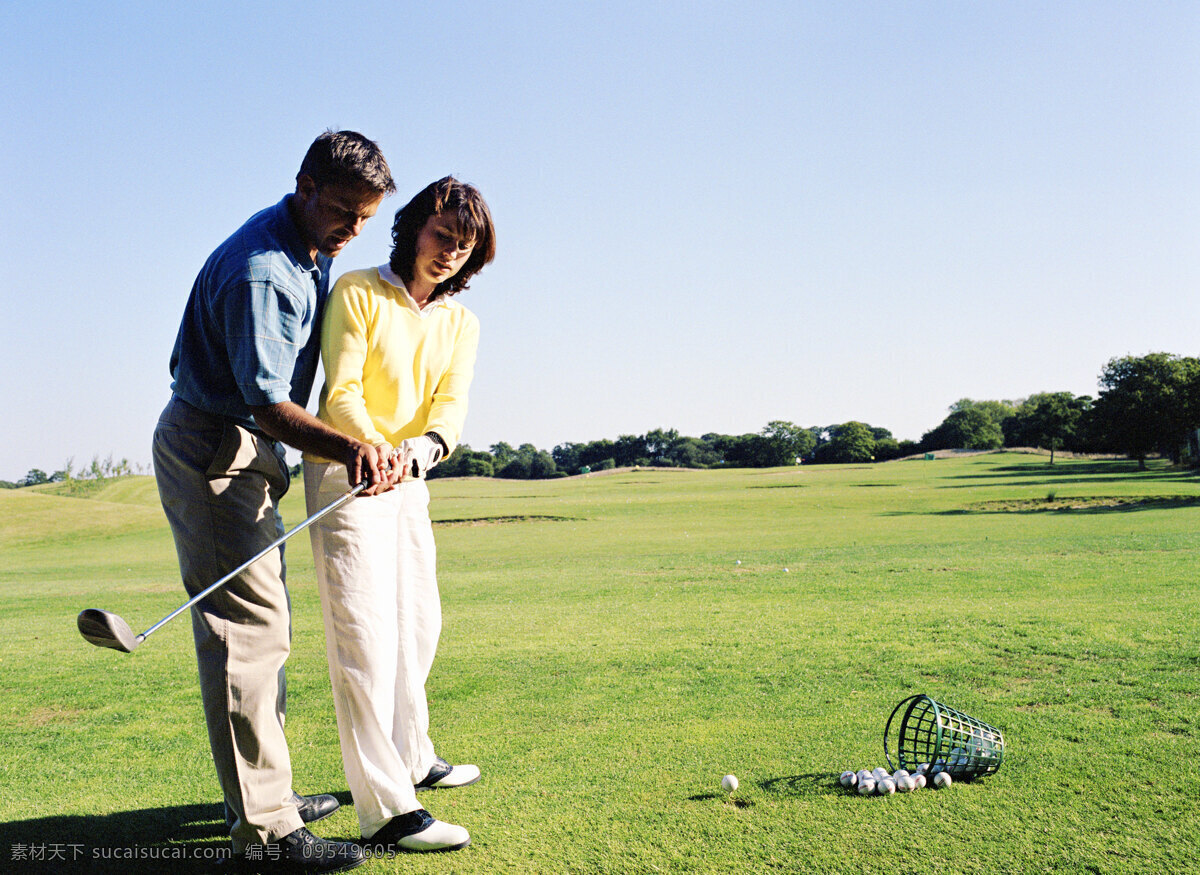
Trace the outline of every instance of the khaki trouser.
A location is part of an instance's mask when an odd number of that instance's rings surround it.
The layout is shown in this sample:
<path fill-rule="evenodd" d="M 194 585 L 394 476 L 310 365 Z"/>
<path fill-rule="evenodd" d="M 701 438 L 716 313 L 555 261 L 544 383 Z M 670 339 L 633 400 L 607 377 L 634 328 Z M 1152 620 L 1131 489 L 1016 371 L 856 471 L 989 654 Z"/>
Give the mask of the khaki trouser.
<path fill-rule="evenodd" d="M 241 853 L 246 845 L 271 842 L 304 826 L 293 803 L 290 758 L 284 734 L 286 690 L 284 664 L 290 649 L 290 609 L 282 548 L 263 558 L 191 609 L 204 710 L 213 758 L 232 822 L 231 833 L 234 853 Z M 160 497 L 174 535 L 183 581 L 192 596 L 256 554 L 284 532 L 276 507 L 290 484 L 282 449 L 272 441 L 174 398 L 163 411 L 154 435 L 153 460 Z"/>
<path fill-rule="evenodd" d="M 310 531 L 325 623 L 328 660 L 344 768 L 364 838 L 370 838 L 391 818 L 420 808 L 413 788 L 434 766 L 436 755 L 429 733 L 429 714 L 425 687 L 434 659 L 443 620 L 436 577 L 436 549 L 429 514 L 429 492 L 423 479 L 408 479 L 393 490 L 374 496 L 356 498 L 312 525 Z M 304 462 L 306 497 L 310 514 L 337 498 L 346 489 L 346 470 L 342 465 Z"/>

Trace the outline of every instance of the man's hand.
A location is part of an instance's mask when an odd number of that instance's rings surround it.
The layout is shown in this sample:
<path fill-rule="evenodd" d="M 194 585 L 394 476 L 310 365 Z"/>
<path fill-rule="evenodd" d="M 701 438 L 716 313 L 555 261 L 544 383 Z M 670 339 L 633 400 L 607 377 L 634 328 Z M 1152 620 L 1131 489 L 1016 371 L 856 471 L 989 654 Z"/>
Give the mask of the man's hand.
<path fill-rule="evenodd" d="M 349 444 L 344 461 L 349 485 L 352 487 L 365 480 L 369 485 L 360 495 L 375 495 L 393 488 L 393 482 L 390 476 L 390 454 L 381 453 L 377 448 L 369 444 L 348 438 Z"/>
<path fill-rule="evenodd" d="M 443 446 L 438 440 L 428 435 L 403 440 L 397 449 L 400 459 L 400 463 L 404 476 L 420 477 L 439 462 L 443 454 Z"/>
<path fill-rule="evenodd" d="M 326 459 L 340 461 L 346 466 L 348 483 L 352 487 L 362 481 L 368 482 L 368 487 L 360 494 L 373 495 L 390 488 L 394 481 L 389 481 L 390 453 L 380 453 L 375 447 L 344 434 L 323 423 L 302 407 L 290 401 L 264 406 L 251 406 L 251 411 L 258 426 L 270 436 L 305 452 L 309 452 Z"/>

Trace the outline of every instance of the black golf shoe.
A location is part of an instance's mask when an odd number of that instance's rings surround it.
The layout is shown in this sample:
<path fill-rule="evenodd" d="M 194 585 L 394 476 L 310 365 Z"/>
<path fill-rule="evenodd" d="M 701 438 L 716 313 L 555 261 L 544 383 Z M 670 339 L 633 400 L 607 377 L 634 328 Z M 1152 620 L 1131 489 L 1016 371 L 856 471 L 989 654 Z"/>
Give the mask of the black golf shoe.
<path fill-rule="evenodd" d="M 305 824 L 317 822 L 331 815 L 340 807 L 340 803 L 333 795 L 323 794 L 311 796 L 302 796 L 297 793 L 293 792 L 292 802 L 296 805 L 299 815 Z"/>
<path fill-rule="evenodd" d="M 313 875 L 346 871 L 364 864 L 367 859 L 362 848 L 353 843 L 328 840 L 315 836 L 305 828 L 301 828 L 272 843 L 248 846 L 238 859 L 242 872 L 275 875 L 290 873 L 294 875 Z"/>

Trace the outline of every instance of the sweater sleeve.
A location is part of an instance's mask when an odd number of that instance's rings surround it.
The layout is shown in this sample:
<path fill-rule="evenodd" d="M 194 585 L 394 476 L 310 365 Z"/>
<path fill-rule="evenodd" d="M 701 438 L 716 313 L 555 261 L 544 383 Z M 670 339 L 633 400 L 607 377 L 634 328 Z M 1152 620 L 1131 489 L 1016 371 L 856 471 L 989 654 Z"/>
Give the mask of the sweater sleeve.
<path fill-rule="evenodd" d="M 321 350 L 325 377 L 325 410 L 332 426 L 346 434 L 373 445 L 383 443 L 386 439 L 373 423 L 365 402 L 363 384 L 364 367 L 371 341 L 372 315 L 372 295 L 353 275 L 349 274 L 338 280 L 326 305 L 322 328 Z"/>
<path fill-rule="evenodd" d="M 460 441 L 466 417 L 468 392 L 473 376 L 480 332 L 478 318 L 467 310 L 455 340 L 450 366 L 439 381 L 434 393 L 426 430 L 436 432 L 447 444 L 447 455 L 454 450 Z"/>

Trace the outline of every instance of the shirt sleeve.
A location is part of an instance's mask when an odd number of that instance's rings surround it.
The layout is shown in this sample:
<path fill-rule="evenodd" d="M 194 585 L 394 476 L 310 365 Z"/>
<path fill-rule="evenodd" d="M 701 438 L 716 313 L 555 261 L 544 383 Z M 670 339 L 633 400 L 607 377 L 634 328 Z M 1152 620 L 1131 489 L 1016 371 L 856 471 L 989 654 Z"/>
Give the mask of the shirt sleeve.
<path fill-rule="evenodd" d="M 291 381 L 297 357 L 302 346 L 307 305 L 288 290 L 269 280 L 247 280 L 237 284 L 222 298 L 218 313 L 223 322 L 226 347 L 234 377 L 247 406 L 261 406 L 289 401 L 292 389 Z"/>
<path fill-rule="evenodd" d="M 363 377 L 370 341 L 371 315 L 369 311 L 370 295 L 343 277 L 335 285 L 326 304 L 321 329 L 321 352 L 326 386 L 325 411 L 333 427 L 346 434 L 376 446 L 387 439 L 376 427 L 368 411 L 364 396 Z"/>
<path fill-rule="evenodd" d="M 468 392 L 473 376 L 480 331 L 478 318 L 468 312 L 456 337 L 450 366 L 437 384 L 430 410 L 426 431 L 435 431 L 447 444 L 447 455 L 454 450 L 460 441 L 467 413 Z"/>

